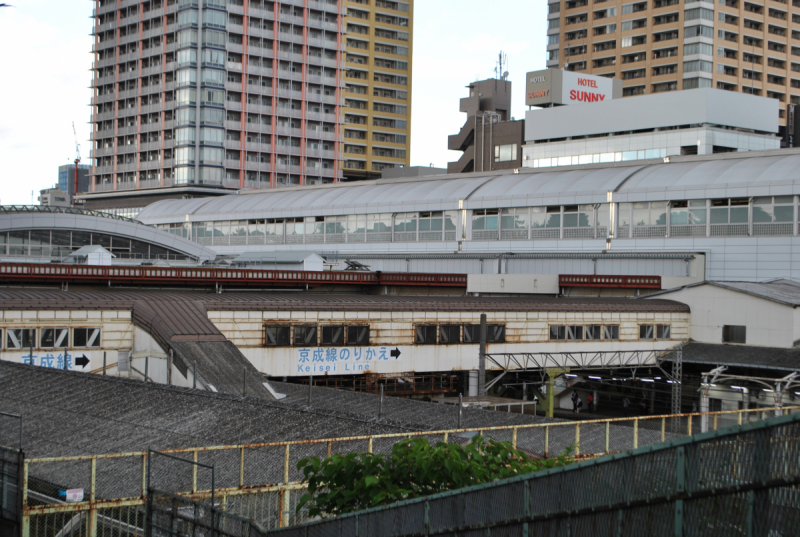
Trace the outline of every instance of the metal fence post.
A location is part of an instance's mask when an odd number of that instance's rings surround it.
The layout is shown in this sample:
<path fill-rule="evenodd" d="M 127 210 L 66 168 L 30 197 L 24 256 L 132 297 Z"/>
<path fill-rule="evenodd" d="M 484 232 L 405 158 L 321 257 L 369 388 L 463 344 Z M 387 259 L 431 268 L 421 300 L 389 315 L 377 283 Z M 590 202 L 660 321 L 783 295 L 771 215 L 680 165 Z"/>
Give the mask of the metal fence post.
<path fill-rule="evenodd" d="M 608 453 L 610 449 L 610 421 L 606 421 L 605 426 L 605 453 Z"/>
<path fill-rule="evenodd" d="M 550 426 L 548 425 L 549 426 L 545 426 L 545 433 L 544 452 L 545 458 L 549 458 L 549 436 Z"/>
<path fill-rule="evenodd" d="M 580 454 L 580 423 L 576 423 L 575 436 L 575 456 L 579 456 Z"/>
<path fill-rule="evenodd" d="M 88 537 L 97 537 L 97 508 L 95 503 L 96 497 L 96 464 L 97 460 L 96 457 L 92 457 L 91 462 L 91 473 L 90 494 L 89 496 L 90 506 L 88 526 Z"/>
<path fill-rule="evenodd" d="M 666 418 L 662 416 L 661 425 L 661 443 L 665 442 L 665 430 Z"/>
<path fill-rule="evenodd" d="M 512 444 L 514 449 L 518 448 L 517 447 L 517 437 L 518 429 L 519 428 L 515 427 L 512 430 Z"/>
<path fill-rule="evenodd" d="M 639 448 L 638 447 L 639 424 L 639 420 L 637 417 L 635 420 L 634 418 L 633 439 L 633 449 Z"/>
<path fill-rule="evenodd" d="M 458 429 L 461 429 L 462 425 L 462 420 L 463 398 L 463 394 L 459 394 L 458 411 Z"/>
<path fill-rule="evenodd" d="M 379 412 L 379 416 L 378 414 L 379 419 L 382 418 L 383 414 L 384 394 L 384 386 L 382 383 L 380 386 L 380 395 Z"/>
<path fill-rule="evenodd" d="M 240 458 L 239 481 L 239 486 L 241 489 L 244 485 L 244 458 L 245 448 L 243 447 L 241 448 L 240 449 Z"/>
<path fill-rule="evenodd" d="M 290 450 L 290 444 L 286 443 L 285 447 L 284 462 L 284 483 L 287 484 L 289 483 L 289 472 Z"/>
<path fill-rule="evenodd" d="M 103 354 L 103 371 L 102 375 L 105 376 L 106 376 L 106 366 L 107 368 L 106 361 L 106 351 L 104 351 Z"/>

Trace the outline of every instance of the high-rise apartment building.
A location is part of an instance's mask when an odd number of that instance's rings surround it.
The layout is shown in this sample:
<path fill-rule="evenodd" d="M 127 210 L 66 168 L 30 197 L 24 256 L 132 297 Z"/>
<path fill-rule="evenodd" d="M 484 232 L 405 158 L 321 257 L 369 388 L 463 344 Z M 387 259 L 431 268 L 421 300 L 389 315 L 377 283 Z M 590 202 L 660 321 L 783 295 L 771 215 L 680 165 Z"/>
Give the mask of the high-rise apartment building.
<path fill-rule="evenodd" d="M 382 169 L 409 165 L 413 31 L 413 1 L 377 0 L 346 0 L 346 60 L 344 124 L 344 175 L 346 179 L 380 178 Z"/>
<path fill-rule="evenodd" d="M 623 79 L 625 96 L 707 87 L 752 94 L 777 99 L 780 103 L 780 124 L 785 127 L 787 105 L 800 103 L 800 0 L 721 0 L 717 2 L 666 0 L 593 0 L 562 0 L 548 4 L 548 27 L 547 66 Z"/>
<path fill-rule="evenodd" d="M 342 177 L 341 160 L 344 40 L 344 0 L 95 0 L 95 28 L 92 130 L 94 168 L 86 207 L 103 208 L 144 206 L 150 200 L 166 196 L 213 195 L 231 188 L 261 188 L 334 182 Z"/>

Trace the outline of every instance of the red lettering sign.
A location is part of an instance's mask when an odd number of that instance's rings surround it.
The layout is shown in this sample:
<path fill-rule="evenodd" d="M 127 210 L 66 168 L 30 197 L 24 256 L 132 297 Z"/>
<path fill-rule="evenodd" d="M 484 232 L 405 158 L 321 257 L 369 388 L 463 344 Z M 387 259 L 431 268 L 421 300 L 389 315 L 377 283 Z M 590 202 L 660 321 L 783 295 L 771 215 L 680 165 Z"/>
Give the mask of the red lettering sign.
<path fill-rule="evenodd" d="M 587 92 L 585 91 L 571 90 L 569 96 L 570 96 L 570 100 L 582 102 L 593 102 L 604 101 L 605 95 L 603 94 Z"/>
<path fill-rule="evenodd" d="M 529 99 L 533 99 L 540 98 L 548 96 L 550 90 L 539 90 L 541 91 L 529 92 L 527 94 L 527 98 Z"/>
<path fill-rule="evenodd" d="M 593 87 L 594 88 L 598 88 L 596 80 L 582 78 L 578 78 L 578 85 L 583 86 Z"/>

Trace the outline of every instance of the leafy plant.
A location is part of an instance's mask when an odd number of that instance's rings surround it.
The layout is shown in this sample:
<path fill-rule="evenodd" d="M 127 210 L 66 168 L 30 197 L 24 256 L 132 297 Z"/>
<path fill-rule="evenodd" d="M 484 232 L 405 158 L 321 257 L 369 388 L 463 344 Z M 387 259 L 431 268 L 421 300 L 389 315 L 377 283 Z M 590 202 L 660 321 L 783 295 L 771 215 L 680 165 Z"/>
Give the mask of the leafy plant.
<path fill-rule="evenodd" d="M 474 485 L 572 463 L 571 446 L 555 459 L 533 459 L 521 450 L 513 448 L 512 443 L 476 436 L 466 445 L 440 442 L 433 446 L 424 438 L 407 439 L 394 444 L 390 455 L 367 453 L 334 454 L 323 461 L 318 457 L 305 458 L 297 463 L 297 468 L 302 471 L 309 491 L 302 496 L 297 507 L 297 512 L 308 505 L 309 516 L 329 515 L 333 516 Z"/>

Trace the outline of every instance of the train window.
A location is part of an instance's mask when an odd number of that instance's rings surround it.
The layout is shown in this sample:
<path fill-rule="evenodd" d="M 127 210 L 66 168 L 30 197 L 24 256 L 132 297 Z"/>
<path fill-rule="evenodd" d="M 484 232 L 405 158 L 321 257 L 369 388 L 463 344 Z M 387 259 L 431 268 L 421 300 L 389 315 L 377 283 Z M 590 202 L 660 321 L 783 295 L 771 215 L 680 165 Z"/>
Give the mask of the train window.
<path fill-rule="evenodd" d="M 455 344 L 460 343 L 460 331 L 461 329 L 460 325 L 440 325 L 440 335 L 439 344 Z"/>
<path fill-rule="evenodd" d="M 100 328 L 73 328 L 73 347 L 101 347 Z"/>
<path fill-rule="evenodd" d="M 36 329 L 7 329 L 6 334 L 6 349 L 24 349 L 32 347 L 36 340 Z"/>
<path fill-rule="evenodd" d="M 671 325 L 656 325 L 656 335 L 657 339 L 671 339 Z"/>
<path fill-rule="evenodd" d="M 619 340 L 619 325 L 606 325 L 602 328 L 604 328 L 604 340 Z"/>
<path fill-rule="evenodd" d="M 505 326 L 503 325 L 487 324 L 487 343 L 496 343 L 505 342 Z M 464 325 L 464 343 L 480 343 L 480 324 L 475 324 L 473 325 Z"/>
<path fill-rule="evenodd" d="M 317 345 L 317 325 L 301 325 L 295 327 L 294 341 L 294 345 L 299 346 L 313 346 Z"/>
<path fill-rule="evenodd" d="M 68 333 L 68 328 L 43 328 L 41 331 L 41 348 L 61 348 L 69 346 Z"/>
<path fill-rule="evenodd" d="M 436 339 L 437 325 L 417 325 L 416 328 L 416 344 L 436 344 Z"/>
<path fill-rule="evenodd" d="M 268 325 L 266 328 L 266 339 L 265 337 L 266 346 L 286 346 L 290 345 L 290 327 L 287 325 Z"/>
<path fill-rule="evenodd" d="M 370 331 L 369 326 L 347 326 L 347 345 L 369 345 L 369 335 Z"/>
<path fill-rule="evenodd" d="M 333 346 L 344 345 L 344 326 L 338 325 L 332 326 L 322 326 L 322 345 L 329 345 Z"/>

